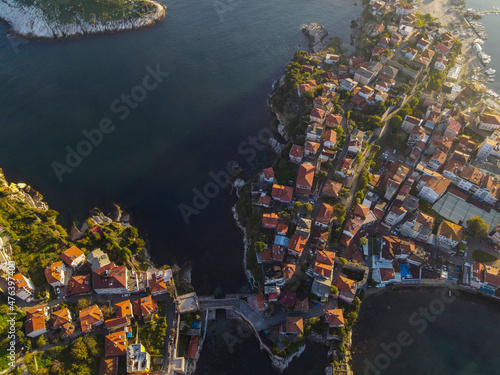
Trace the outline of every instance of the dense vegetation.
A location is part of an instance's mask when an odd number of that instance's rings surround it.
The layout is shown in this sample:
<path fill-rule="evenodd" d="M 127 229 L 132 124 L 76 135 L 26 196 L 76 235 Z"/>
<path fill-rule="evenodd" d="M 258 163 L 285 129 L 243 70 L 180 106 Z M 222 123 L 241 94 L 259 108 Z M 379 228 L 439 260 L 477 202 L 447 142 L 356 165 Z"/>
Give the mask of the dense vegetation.
<path fill-rule="evenodd" d="M 13 258 L 19 271 L 30 277 L 37 288 L 38 298 L 47 282 L 44 273 L 45 268 L 54 262 L 59 260 L 60 254 L 72 245 L 76 245 L 86 254 L 98 247 L 109 254 L 110 260 L 120 265 L 128 263 L 133 255 L 137 254 L 145 246 L 145 242 L 139 238 L 137 229 L 133 227 L 124 227 L 114 222 L 108 225 L 100 225 L 103 235 L 87 230 L 83 238 L 77 241 L 71 242 L 67 232 L 60 224 L 58 212 L 53 210 L 45 210 L 33 209 L 27 204 L 20 200 L 18 194 L 11 194 L 7 188 L 3 188 L 0 192 L 0 224 L 5 230 L 0 236 L 7 238 L 10 237 Z M 140 268 L 147 266 L 136 256 L 133 264 Z M 89 219 L 88 224 L 91 229 L 95 224 Z"/>

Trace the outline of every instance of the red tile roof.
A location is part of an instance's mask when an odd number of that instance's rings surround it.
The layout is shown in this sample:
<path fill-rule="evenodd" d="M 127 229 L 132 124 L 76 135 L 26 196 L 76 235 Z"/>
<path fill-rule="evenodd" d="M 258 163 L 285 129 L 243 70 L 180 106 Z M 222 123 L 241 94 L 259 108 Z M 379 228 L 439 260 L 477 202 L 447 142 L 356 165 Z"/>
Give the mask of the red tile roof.
<path fill-rule="evenodd" d="M 291 202 L 293 198 L 293 188 L 288 186 L 278 185 L 274 184 L 272 188 L 272 197 L 281 201 L 287 202 Z"/>
<path fill-rule="evenodd" d="M 106 336 L 105 341 L 105 357 L 117 356 L 126 354 L 126 335 L 124 331 L 117 331 Z"/>
<path fill-rule="evenodd" d="M 325 318 L 329 326 L 330 327 L 344 326 L 344 318 L 342 309 L 333 309 L 325 311 Z"/>
<path fill-rule="evenodd" d="M 112 262 L 98 269 L 93 272 L 93 289 L 104 289 L 108 288 L 112 289 L 119 288 L 127 288 L 126 266 L 117 266 Z"/>
<path fill-rule="evenodd" d="M 153 314 L 156 310 L 156 300 L 149 296 L 147 296 L 133 302 L 133 306 L 134 314 L 139 317 L 141 317 Z"/>
<path fill-rule="evenodd" d="M 88 274 L 87 275 L 75 276 L 72 277 L 69 282 L 67 290 L 67 295 L 73 295 L 85 293 L 90 293 L 91 289 L 91 276 L 92 275 Z"/>

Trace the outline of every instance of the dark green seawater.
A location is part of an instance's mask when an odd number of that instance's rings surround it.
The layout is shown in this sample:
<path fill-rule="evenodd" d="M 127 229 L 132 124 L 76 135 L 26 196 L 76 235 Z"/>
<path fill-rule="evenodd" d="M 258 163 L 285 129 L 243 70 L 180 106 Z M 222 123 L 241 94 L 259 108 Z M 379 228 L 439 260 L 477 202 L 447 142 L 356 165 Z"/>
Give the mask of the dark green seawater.
<path fill-rule="evenodd" d="M 354 328 L 353 343 L 354 374 L 359 375 L 374 375 L 378 369 L 380 375 L 399 375 L 403 373 L 410 375 L 487 375 L 500 374 L 500 330 L 498 324 L 498 317 L 500 313 L 500 302 L 487 299 L 462 292 L 457 296 L 453 295 L 449 297 L 447 289 L 406 289 L 394 291 L 385 291 L 363 301 L 358 320 Z"/>
<path fill-rule="evenodd" d="M 224 170 L 229 161 L 236 160 L 249 172 L 268 163 L 270 155 L 263 150 L 250 163 L 245 160 L 251 155 L 238 152 L 238 145 L 270 124 L 271 114 L 266 104 L 273 83 L 279 78 L 296 50 L 307 47 L 307 40 L 300 30 L 301 24 L 313 22 L 323 24 L 331 33 L 349 41 L 351 20 L 362 11 L 352 0 L 284 0 L 228 1 L 173 0 L 164 2 L 168 8 L 165 21 L 154 27 L 134 32 L 86 37 L 66 41 L 14 43 L 7 38 L 7 26 L 0 23 L 0 165 L 10 180 L 22 180 L 40 190 L 53 208 L 62 212 L 67 220 L 81 220 L 94 206 L 105 207 L 113 202 L 123 203 L 151 244 L 153 257 L 159 263 L 193 263 L 193 285 L 200 294 L 212 293 L 218 286 L 227 292 L 235 292 L 248 285 L 241 265 L 243 253 L 242 237 L 234 223 L 230 209 L 236 199 L 223 190 L 186 224 L 178 208 L 183 203 L 192 206 L 194 188 L 201 190 L 211 180 L 209 173 Z M 61 183 L 51 167 L 54 161 L 64 163 L 68 147 L 75 149 L 84 138 L 82 131 L 96 129 L 103 118 L 108 118 L 114 128 L 71 172 L 63 174 Z M 149 67 L 153 68 L 170 74 L 143 98 L 137 86 L 141 85 Z M 142 100 L 122 121 L 120 106 L 115 100 L 131 93 Z"/>

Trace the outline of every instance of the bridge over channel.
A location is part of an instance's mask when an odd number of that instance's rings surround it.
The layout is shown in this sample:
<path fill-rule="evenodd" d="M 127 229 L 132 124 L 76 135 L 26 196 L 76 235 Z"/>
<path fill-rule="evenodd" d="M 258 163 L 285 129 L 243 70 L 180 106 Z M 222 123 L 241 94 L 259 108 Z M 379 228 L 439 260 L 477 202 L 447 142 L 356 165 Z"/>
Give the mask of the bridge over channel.
<path fill-rule="evenodd" d="M 212 296 L 199 296 L 199 310 L 206 311 L 214 316 L 216 310 L 227 310 L 229 317 L 241 317 L 246 321 L 257 331 L 265 330 L 282 323 L 286 321 L 287 315 L 294 316 L 301 316 L 306 320 L 315 317 L 322 316 L 327 309 L 337 308 L 337 301 L 332 299 L 323 306 L 312 305 L 307 312 L 294 312 L 286 314 L 281 308 L 276 309 L 274 315 L 269 317 L 257 312 L 251 308 L 249 304 L 242 299 L 247 295 L 232 294 L 234 295 L 227 295 L 222 299 L 217 299 Z"/>

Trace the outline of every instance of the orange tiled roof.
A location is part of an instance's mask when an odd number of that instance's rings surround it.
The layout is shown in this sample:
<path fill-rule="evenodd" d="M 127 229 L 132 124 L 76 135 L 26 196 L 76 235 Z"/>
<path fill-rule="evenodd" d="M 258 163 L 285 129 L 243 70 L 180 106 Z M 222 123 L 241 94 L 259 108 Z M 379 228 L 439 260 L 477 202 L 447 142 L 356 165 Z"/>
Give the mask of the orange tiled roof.
<path fill-rule="evenodd" d="M 79 312 L 79 317 L 82 331 L 84 332 L 89 330 L 97 323 L 103 321 L 103 316 L 102 312 L 98 306 L 99 305 L 93 305 Z"/>
<path fill-rule="evenodd" d="M 112 333 L 105 338 L 105 357 L 124 355 L 126 352 L 126 335 L 124 331 L 119 331 Z"/>
<path fill-rule="evenodd" d="M 61 254 L 61 259 L 67 264 L 71 266 L 73 261 L 84 254 L 78 247 L 74 246 L 72 246 Z"/>
<path fill-rule="evenodd" d="M 287 316 L 286 319 L 286 332 L 289 333 L 295 333 L 302 334 L 304 333 L 304 329 L 303 320 L 301 317 L 297 317 Z"/>

